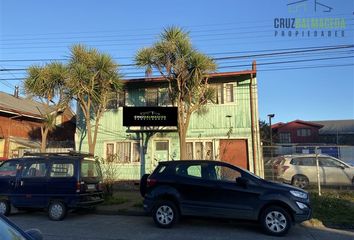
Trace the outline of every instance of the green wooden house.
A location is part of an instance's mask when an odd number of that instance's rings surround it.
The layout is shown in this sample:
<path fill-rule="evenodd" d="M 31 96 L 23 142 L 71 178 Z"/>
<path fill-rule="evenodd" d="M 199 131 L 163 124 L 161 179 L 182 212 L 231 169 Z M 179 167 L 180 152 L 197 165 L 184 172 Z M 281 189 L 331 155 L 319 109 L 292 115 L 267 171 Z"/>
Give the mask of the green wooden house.
<path fill-rule="evenodd" d="M 263 162 L 261 152 L 258 119 L 258 104 L 255 62 L 250 70 L 209 74 L 209 82 L 215 89 L 216 94 L 214 103 L 207 104 L 203 110 L 192 115 L 187 136 L 187 151 L 190 159 L 208 159 L 224 161 L 243 167 L 263 177 Z M 118 93 L 114 93 L 114 99 L 109 103 L 100 123 L 95 153 L 98 157 L 113 158 L 118 169 L 117 178 L 123 180 L 137 180 L 145 173 L 151 173 L 159 161 L 174 160 L 179 159 L 179 138 L 175 127 L 123 127 L 123 106 L 158 106 L 162 107 L 171 106 L 166 89 L 167 83 L 161 78 L 143 78 L 137 79 L 124 80 L 124 90 Z M 76 148 L 81 151 L 88 151 L 87 139 L 83 127 L 83 117 L 78 110 L 77 121 Z"/>

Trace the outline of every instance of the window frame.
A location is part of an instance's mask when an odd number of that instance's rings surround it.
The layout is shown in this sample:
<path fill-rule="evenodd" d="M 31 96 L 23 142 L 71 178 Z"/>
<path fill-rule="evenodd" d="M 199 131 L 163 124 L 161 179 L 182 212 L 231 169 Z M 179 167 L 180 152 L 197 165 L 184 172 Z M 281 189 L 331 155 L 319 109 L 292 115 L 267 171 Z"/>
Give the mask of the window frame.
<path fill-rule="evenodd" d="M 138 140 L 131 140 L 129 141 L 113 141 L 105 142 L 104 145 L 104 157 L 106 160 L 108 156 L 107 153 L 107 145 L 109 144 L 113 144 L 114 148 L 113 149 L 113 156 L 116 156 L 117 154 L 117 145 L 120 143 L 129 143 L 129 152 L 130 150 L 129 157 L 130 162 L 118 162 L 116 158 L 115 160 L 114 157 L 112 163 L 116 164 L 129 165 L 135 165 L 139 164 L 140 166 L 141 161 L 140 154 L 140 150 L 139 153 L 139 161 L 133 161 L 134 157 L 134 144 L 137 144 L 138 146 L 139 151 L 140 149 L 140 141 Z"/>
<path fill-rule="evenodd" d="M 204 140 L 196 139 L 187 139 L 186 142 L 186 144 L 192 144 L 192 158 L 189 160 L 216 160 L 215 151 L 215 141 L 212 140 L 214 139 L 202 139 Z M 202 158 L 200 159 L 196 159 L 196 144 L 198 143 L 202 143 Z M 206 147 L 207 143 L 211 143 L 211 146 L 212 154 L 211 158 L 206 158 L 206 154 L 207 155 L 205 151 L 207 149 Z"/>

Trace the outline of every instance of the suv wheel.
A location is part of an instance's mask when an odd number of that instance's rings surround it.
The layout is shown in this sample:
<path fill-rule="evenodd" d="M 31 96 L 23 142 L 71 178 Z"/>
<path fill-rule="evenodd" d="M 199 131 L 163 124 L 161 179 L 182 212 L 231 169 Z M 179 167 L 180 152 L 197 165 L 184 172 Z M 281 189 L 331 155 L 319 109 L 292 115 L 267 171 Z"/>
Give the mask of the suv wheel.
<path fill-rule="evenodd" d="M 58 201 L 53 201 L 55 202 L 51 202 L 48 208 L 48 216 L 51 220 L 55 221 L 59 221 L 63 220 L 66 215 L 67 211 L 66 207 L 63 203 Z"/>
<path fill-rule="evenodd" d="M 176 206 L 173 202 L 162 200 L 164 201 L 159 201 L 155 206 L 152 212 L 154 221 L 157 226 L 163 228 L 169 228 L 173 226 L 178 220 L 179 218 L 179 214 L 178 210 Z"/>
<path fill-rule="evenodd" d="M 0 214 L 7 216 L 10 214 L 11 210 L 11 206 L 8 200 L 0 200 Z"/>
<path fill-rule="evenodd" d="M 280 207 L 273 206 L 266 209 L 263 212 L 260 219 L 263 229 L 265 232 L 271 235 L 278 236 L 282 236 L 286 234 L 289 230 L 291 226 L 291 220 L 290 216 L 287 211 Z"/>
<path fill-rule="evenodd" d="M 292 179 L 292 180 L 291 184 L 295 186 L 303 189 L 308 187 L 309 183 L 309 181 L 307 177 L 302 175 L 295 175 Z"/>

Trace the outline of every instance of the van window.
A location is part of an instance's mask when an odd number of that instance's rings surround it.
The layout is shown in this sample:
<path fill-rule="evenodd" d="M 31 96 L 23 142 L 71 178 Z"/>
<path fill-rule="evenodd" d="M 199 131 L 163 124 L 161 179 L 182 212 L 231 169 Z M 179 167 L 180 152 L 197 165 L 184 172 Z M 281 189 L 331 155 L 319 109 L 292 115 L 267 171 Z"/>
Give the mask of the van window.
<path fill-rule="evenodd" d="M 28 163 L 24 166 L 22 174 L 22 177 L 45 177 L 46 175 L 47 170 L 46 163 L 43 163 L 36 162 L 32 163 Z"/>
<path fill-rule="evenodd" d="M 73 177 L 74 175 L 74 165 L 71 163 L 53 163 L 52 166 L 50 174 L 50 177 Z"/>
<path fill-rule="evenodd" d="M 0 177 L 16 176 L 16 172 L 19 164 L 18 161 L 10 161 L 3 163 L 0 167 Z"/>
<path fill-rule="evenodd" d="M 99 177 L 101 176 L 99 167 L 98 166 L 95 161 L 85 160 L 81 162 L 81 177 Z"/>

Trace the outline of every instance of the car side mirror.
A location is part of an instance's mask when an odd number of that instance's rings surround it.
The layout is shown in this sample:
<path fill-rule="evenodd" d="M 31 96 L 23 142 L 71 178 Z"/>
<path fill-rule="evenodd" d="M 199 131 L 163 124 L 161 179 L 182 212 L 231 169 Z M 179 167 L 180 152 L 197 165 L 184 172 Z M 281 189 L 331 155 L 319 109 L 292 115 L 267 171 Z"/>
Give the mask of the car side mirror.
<path fill-rule="evenodd" d="M 25 231 L 27 235 L 28 234 L 32 239 L 37 240 L 43 240 L 43 236 L 40 230 L 36 229 L 32 229 Z"/>
<path fill-rule="evenodd" d="M 236 179 L 236 183 L 241 186 L 245 186 L 243 187 L 247 186 L 249 180 L 245 178 L 241 177 L 237 177 Z"/>

